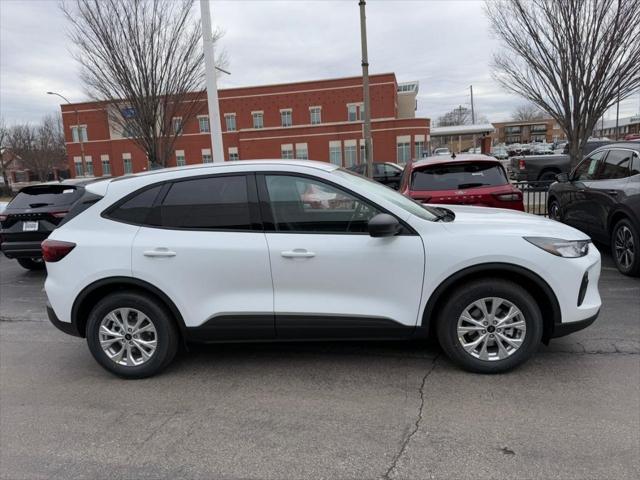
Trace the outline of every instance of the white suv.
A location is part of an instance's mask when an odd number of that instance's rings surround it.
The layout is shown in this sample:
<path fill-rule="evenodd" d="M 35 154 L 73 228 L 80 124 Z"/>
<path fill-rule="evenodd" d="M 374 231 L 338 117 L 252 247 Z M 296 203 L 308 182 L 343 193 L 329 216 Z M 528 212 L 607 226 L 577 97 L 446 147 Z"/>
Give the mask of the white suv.
<path fill-rule="evenodd" d="M 141 378 L 158 372 L 170 363 L 181 343 L 255 340 L 268 341 L 324 339 L 413 339 L 436 335 L 449 358 L 470 371 L 491 373 L 504 371 L 523 363 L 542 342 L 584 328 L 594 321 L 602 305 L 597 288 L 601 257 L 586 235 L 561 223 L 514 211 L 475 207 L 421 205 L 388 188 L 328 163 L 274 160 L 233 162 L 157 171 L 90 184 L 84 198 L 42 245 L 48 273 L 45 287 L 49 301 L 48 312 L 52 323 L 65 332 L 87 338 L 90 351 L 101 365 L 119 376 Z"/>

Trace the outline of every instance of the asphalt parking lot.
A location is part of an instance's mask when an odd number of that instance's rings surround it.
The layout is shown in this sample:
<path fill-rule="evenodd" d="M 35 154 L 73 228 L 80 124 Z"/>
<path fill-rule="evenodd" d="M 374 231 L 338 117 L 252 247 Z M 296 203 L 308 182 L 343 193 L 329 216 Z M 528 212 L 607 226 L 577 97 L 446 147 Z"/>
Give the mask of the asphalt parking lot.
<path fill-rule="evenodd" d="M 181 357 L 161 376 L 139 381 L 122 381 L 103 371 L 91 357 L 83 340 L 61 334 L 45 320 L 43 274 L 24 271 L 15 262 L 0 257 L 0 474 L 2 479 L 159 478 L 287 479 L 326 478 L 355 479 L 437 478 L 636 479 L 640 473 L 640 280 L 621 276 L 605 255 L 600 288 L 604 303 L 600 317 L 592 327 L 539 348 L 538 354 L 523 367 L 508 374 L 493 376 L 472 375 L 458 370 L 433 345 L 420 343 L 363 343 L 259 344 L 200 347 Z"/>

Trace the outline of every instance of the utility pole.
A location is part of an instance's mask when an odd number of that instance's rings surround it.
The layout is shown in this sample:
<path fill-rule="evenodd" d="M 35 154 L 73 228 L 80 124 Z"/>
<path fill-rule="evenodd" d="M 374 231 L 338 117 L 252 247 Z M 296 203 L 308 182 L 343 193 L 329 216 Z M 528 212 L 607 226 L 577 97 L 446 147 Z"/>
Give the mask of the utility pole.
<path fill-rule="evenodd" d="M 360 14 L 361 45 L 362 53 L 362 59 L 363 89 L 364 111 L 364 130 L 365 152 L 365 158 L 367 165 L 366 170 L 368 178 L 373 178 L 373 155 L 371 137 L 371 118 L 369 86 L 368 61 L 367 45 L 366 22 L 365 6 L 366 4 L 365 0 L 359 0 Z"/>
<path fill-rule="evenodd" d="M 83 134 L 82 130 L 80 126 L 79 113 L 77 106 L 72 104 L 66 97 L 56 92 L 48 91 L 47 94 L 57 96 L 65 100 L 67 104 L 73 106 L 76 114 L 76 129 L 78 136 L 80 146 L 81 154 L 81 162 L 83 174 L 83 176 L 86 172 L 85 158 L 84 149 L 84 145 Z"/>
<path fill-rule="evenodd" d="M 470 88 L 471 104 L 472 123 L 473 124 L 475 124 L 475 115 L 474 104 L 473 91 L 473 87 L 471 84 Z"/>
<path fill-rule="evenodd" d="M 209 119 L 212 148 L 212 157 L 214 163 L 225 161 L 223 147 L 220 112 L 216 79 L 216 73 L 213 38 L 212 33 L 209 0 L 200 0 L 204 55 L 205 65 L 206 85 L 208 101 Z"/>
<path fill-rule="evenodd" d="M 618 132 L 619 124 L 619 114 L 620 98 L 620 94 L 619 81 L 618 84 L 618 91 L 616 109 L 616 122 L 615 135 L 615 139 L 618 140 L 619 136 L 619 130 Z"/>

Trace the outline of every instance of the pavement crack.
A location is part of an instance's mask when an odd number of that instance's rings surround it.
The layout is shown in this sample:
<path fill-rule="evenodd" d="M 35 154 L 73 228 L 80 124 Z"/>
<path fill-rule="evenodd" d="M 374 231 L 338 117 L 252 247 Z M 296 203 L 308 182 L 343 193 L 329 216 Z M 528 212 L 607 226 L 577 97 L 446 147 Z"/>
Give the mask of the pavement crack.
<path fill-rule="evenodd" d="M 396 468 L 400 459 L 404 454 L 412 438 L 416 434 L 420 427 L 423 417 L 424 406 L 425 402 L 424 393 L 427 379 L 435 369 L 438 358 L 440 354 L 437 354 L 433 359 L 429 369 L 427 371 L 423 377 L 419 390 L 420 398 L 420 402 L 417 417 L 411 430 L 402 442 L 400 448 L 394 457 L 389 467 L 382 477 L 383 479 L 388 480 L 390 479 L 392 474 Z"/>

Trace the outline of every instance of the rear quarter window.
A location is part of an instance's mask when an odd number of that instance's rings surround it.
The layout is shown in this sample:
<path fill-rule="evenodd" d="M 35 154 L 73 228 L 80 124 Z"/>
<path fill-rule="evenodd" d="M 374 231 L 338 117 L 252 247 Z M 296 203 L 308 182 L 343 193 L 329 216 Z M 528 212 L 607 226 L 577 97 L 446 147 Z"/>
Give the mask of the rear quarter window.
<path fill-rule="evenodd" d="M 413 171 L 411 175 L 411 190 L 418 191 L 454 190 L 481 187 L 507 185 L 508 181 L 503 168 L 500 164 L 491 162 L 469 162 L 467 163 L 456 163 L 429 165 Z"/>
<path fill-rule="evenodd" d="M 161 190 L 162 184 L 151 188 L 146 188 L 137 192 L 121 203 L 114 208 L 108 211 L 105 216 L 111 219 L 134 224 L 142 224 L 146 223 L 156 198 Z"/>

